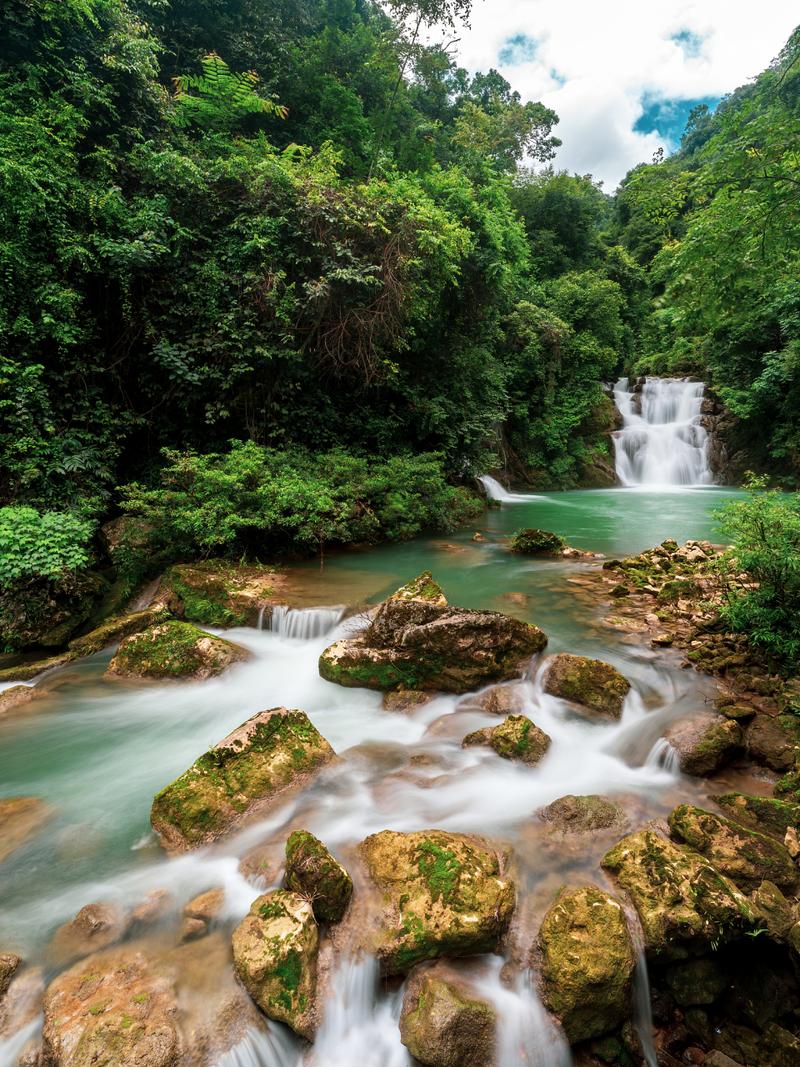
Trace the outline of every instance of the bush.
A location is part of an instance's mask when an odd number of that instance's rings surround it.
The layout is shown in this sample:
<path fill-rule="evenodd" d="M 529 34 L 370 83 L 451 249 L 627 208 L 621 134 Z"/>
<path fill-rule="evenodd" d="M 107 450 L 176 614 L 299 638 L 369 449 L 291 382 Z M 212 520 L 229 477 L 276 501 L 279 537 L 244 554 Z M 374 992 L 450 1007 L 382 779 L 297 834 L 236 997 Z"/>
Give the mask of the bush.
<path fill-rule="evenodd" d="M 4 588 L 21 579 L 40 578 L 56 580 L 85 566 L 89 559 L 88 543 L 92 533 L 92 524 L 71 514 L 51 511 L 40 512 L 30 507 L 0 507 L 0 587 Z"/>
<path fill-rule="evenodd" d="M 800 496 L 767 489 L 765 479 L 752 477 L 748 484 L 748 496 L 727 505 L 719 514 L 722 530 L 732 543 L 726 558 L 726 597 L 722 612 L 723 618 L 735 631 L 745 633 L 753 644 L 762 648 L 791 668 L 800 662 Z"/>

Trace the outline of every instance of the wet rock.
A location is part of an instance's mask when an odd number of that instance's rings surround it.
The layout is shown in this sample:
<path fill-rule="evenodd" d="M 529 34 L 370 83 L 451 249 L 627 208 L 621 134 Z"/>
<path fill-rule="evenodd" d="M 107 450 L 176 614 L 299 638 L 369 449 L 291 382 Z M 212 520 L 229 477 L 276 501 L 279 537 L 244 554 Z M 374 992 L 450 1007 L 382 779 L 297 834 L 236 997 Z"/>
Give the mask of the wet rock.
<path fill-rule="evenodd" d="M 475 995 L 466 983 L 451 972 L 434 964 L 434 968 L 421 968 L 413 972 L 406 984 L 400 1023 L 401 1040 L 415 1059 L 426 1067 L 492 1067 L 494 1056 L 496 1013 L 493 1005 Z"/>
<path fill-rule="evenodd" d="M 189 622 L 218 627 L 255 626 L 262 608 L 269 604 L 276 592 L 276 583 L 279 579 L 272 568 L 255 564 L 237 564 L 222 560 L 209 560 L 194 563 L 173 565 L 162 577 L 157 598 L 169 601 L 176 613 Z"/>
<path fill-rule="evenodd" d="M 703 857 L 662 837 L 652 830 L 643 830 L 624 838 L 603 857 L 602 866 L 613 874 L 620 886 L 628 892 L 640 917 L 647 953 L 653 959 L 674 960 L 705 951 L 750 929 L 755 924 L 755 915 L 746 898 L 731 881 L 722 875 Z"/>
<path fill-rule="evenodd" d="M 183 1044 L 176 1023 L 177 1001 L 174 983 L 166 975 L 158 975 L 141 951 L 128 951 L 103 960 L 100 966 L 95 958 L 86 960 L 57 977 L 48 988 L 45 995 L 43 1040 L 45 1063 L 57 1067 L 92 1067 L 96 1065 L 150 1067 L 177 1067 Z"/>
<path fill-rule="evenodd" d="M 432 693 L 415 690 L 409 690 L 402 689 L 386 692 L 383 697 L 382 706 L 384 710 L 394 712 L 402 712 L 409 711 L 429 703 L 434 697 Z"/>
<path fill-rule="evenodd" d="M 86 656 L 102 650 L 133 635 L 167 622 L 171 617 L 168 609 L 161 604 L 141 611 L 114 617 L 105 621 L 90 632 L 71 641 L 68 648 L 77 656 Z"/>
<path fill-rule="evenodd" d="M 775 941 L 783 941 L 787 939 L 796 920 L 795 907 L 783 894 L 777 886 L 768 881 L 763 881 L 750 896 L 750 903 L 756 915 L 759 926 L 763 927 Z"/>
<path fill-rule="evenodd" d="M 196 939 L 207 935 L 212 925 L 221 913 L 225 899 L 224 888 L 214 888 L 198 895 L 186 904 L 183 909 L 183 920 L 181 928 L 181 936 L 184 941 Z"/>
<path fill-rule="evenodd" d="M 763 1062 L 772 1067 L 796 1067 L 800 1062 L 800 1037 L 775 1023 L 771 1023 L 765 1030 L 761 1043 Z"/>
<path fill-rule="evenodd" d="M 718 794 L 709 798 L 725 809 L 727 814 L 738 822 L 783 839 L 790 828 L 800 826 L 800 804 L 773 798 L 768 798 L 738 793 Z"/>
<path fill-rule="evenodd" d="M 795 716 L 781 716 L 774 718 L 759 714 L 747 729 L 746 736 L 747 753 L 754 762 L 764 765 L 778 772 L 784 772 L 793 768 L 800 741 L 800 726 Z"/>
<path fill-rule="evenodd" d="M 0 1042 L 10 1037 L 32 1022 L 41 1014 L 44 991 L 43 975 L 40 969 L 21 966 L 10 981 L 8 989 L 0 999 Z"/>
<path fill-rule="evenodd" d="M 301 1036 L 312 1039 L 315 1029 L 317 963 L 319 943 L 318 931 L 310 903 L 298 894 L 278 889 L 255 899 L 249 913 L 233 933 L 233 954 L 236 973 L 255 1002 L 269 1018 L 285 1023 Z"/>
<path fill-rule="evenodd" d="M 0 863 L 39 831 L 51 815 L 51 811 L 39 797 L 0 797 Z"/>
<path fill-rule="evenodd" d="M 168 915 L 171 909 L 173 899 L 171 893 L 164 889 L 157 889 L 152 891 L 137 905 L 133 909 L 130 914 L 130 922 L 132 927 L 145 927 L 158 923 Z"/>
<path fill-rule="evenodd" d="M 524 715 L 508 716 L 503 723 L 494 727 L 487 727 L 466 736 L 462 742 L 463 746 L 485 745 L 492 748 L 498 755 L 506 759 L 522 762 L 531 765 L 538 763 L 546 753 L 551 743 L 549 736 Z"/>
<path fill-rule="evenodd" d="M 548 664 L 544 685 L 545 691 L 557 697 L 567 700 L 604 718 L 620 719 L 625 698 L 630 689 L 629 681 L 610 665 L 598 660 L 563 653 L 555 656 Z"/>
<path fill-rule="evenodd" d="M 528 660 L 544 648 L 547 637 L 536 627 L 496 612 L 474 611 L 448 606 L 439 587 L 427 572 L 399 590 L 380 606 L 372 622 L 362 634 L 335 643 L 323 652 L 318 663 L 322 678 L 341 685 L 386 690 L 401 688 L 416 690 L 464 693 L 493 681 L 500 681 L 514 677 Z"/>
<path fill-rule="evenodd" d="M 8 952 L 0 953 L 0 999 L 6 994 L 16 973 L 21 965 L 21 959 L 18 955 Z"/>
<path fill-rule="evenodd" d="M 738 723 L 708 711 L 690 720 L 684 720 L 672 725 L 665 733 L 665 737 L 678 753 L 681 770 L 687 774 L 697 776 L 709 776 L 741 754 L 743 746 L 743 732 Z"/>
<path fill-rule="evenodd" d="M 381 892 L 383 905 L 376 949 L 385 974 L 405 973 L 416 963 L 444 956 L 461 956 L 494 951 L 508 926 L 515 904 L 515 887 L 503 874 L 504 857 L 487 842 L 479 838 L 436 830 L 407 833 L 385 831 L 370 836 L 360 845 L 360 852 L 372 881 Z"/>
<path fill-rule="evenodd" d="M 558 534 L 537 529 L 529 528 L 517 531 L 514 535 L 511 542 L 511 550 L 516 553 L 527 555 L 560 554 L 565 546 L 565 541 Z"/>
<path fill-rule="evenodd" d="M 687 804 L 682 804 L 674 809 L 669 816 L 669 827 L 673 836 L 707 858 L 715 868 L 744 890 L 751 893 L 766 878 L 781 889 L 791 892 L 800 885 L 800 874 L 786 849 L 773 839 L 748 829 L 726 818 Z"/>
<path fill-rule="evenodd" d="M 739 1062 L 732 1059 L 722 1052 L 716 1050 L 709 1053 L 702 1062 L 704 1067 L 744 1067 Z"/>
<path fill-rule="evenodd" d="M 61 926 L 54 935 L 50 947 L 50 954 L 57 963 L 63 964 L 85 956 L 116 943 L 124 936 L 129 926 L 129 921 L 122 910 L 112 903 L 104 902 L 95 902 L 82 907 L 73 920 Z"/>
<path fill-rule="evenodd" d="M 183 850 L 211 842 L 237 825 L 281 800 L 287 791 L 300 786 L 335 757 L 334 751 L 302 711 L 277 708 L 255 715 L 217 745 L 201 756 L 186 772 L 155 796 L 151 812 L 151 823 L 165 847 L 171 850 Z"/>
<path fill-rule="evenodd" d="M 13 709 L 27 704 L 34 700 L 40 695 L 35 686 L 31 686 L 20 684 L 6 689 L 0 692 L 0 716 Z"/>
<path fill-rule="evenodd" d="M 0 683 L 9 682 L 21 682 L 31 680 L 46 671 L 52 670 L 58 667 L 64 666 L 77 658 L 77 654 L 68 650 L 61 653 L 32 661 L 26 659 L 24 663 L 20 663 L 0 669 Z"/>
<path fill-rule="evenodd" d="M 353 884 L 348 872 L 332 855 L 320 840 L 307 831 L 297 830 L 290 835 L 286 844 L 286 871 L 285 882 L 287 889 L 305 897 L 311 902 L 315 918 L 320 922 L 335 923 L 341 920 L 352 896 Z"/>
<path fill-rule="evenodd" d="M 565 834 L 586 833 L 613 828 L 623 828 L 627 820 L 622 808 L 600 795 L 565 795 L 538 811 L 539 816 L 555 829 Z"/>
<path fill-rule="evenodd" d="M 109 664 L 108 673 L 115 676 L 161 679 L 180 678 L 202 679 L 218 675 L 235 663 L 250 658 L 250 653 L 244 648 L 200 630 L 193 625 L 175 620 L 171 620 L 125 638 Z"/>
<path fill-rule="evenodd" d="M 753 719 L 756 713 L 752 705 L 741 703 L 726 703 L 718 706 L 719 712 L 726 718 L 734 720 L 740 723 L 745 723 Z"/>
<path fill-rule="evenodd" d="M 622 906 L 616 898 L 591 885 L 576 889 L 562 890 L 545 916 L 540 929 L 538 942 L 542 960 L 541 975 L 543 998 L 546 1005 L 561 1021 L 571 1044 L 603 1035 L 615 1029 L 630 1015 L 630 999 L 636 957 Z"/>
<path fill-rule="evenodd" d="M 714 959 L 706 957 L 678 963 L 667 968 L 664 974 L 664 980 L 677 1003 L 683 1007 L 711 1005 L 717 1000 L 729 984 L 729 980 L 721 966 Z"/>
<path fill-rule="evenodd" d="M 525 693 L 524 686 L 519 683 L 508 683 L 489 687 L 475 694 L 471 694 L 463 698 L 458 704 L 456 711 L 480 711 L 486 713 L 504 716 L 521 712 L 525 702 Z"/>

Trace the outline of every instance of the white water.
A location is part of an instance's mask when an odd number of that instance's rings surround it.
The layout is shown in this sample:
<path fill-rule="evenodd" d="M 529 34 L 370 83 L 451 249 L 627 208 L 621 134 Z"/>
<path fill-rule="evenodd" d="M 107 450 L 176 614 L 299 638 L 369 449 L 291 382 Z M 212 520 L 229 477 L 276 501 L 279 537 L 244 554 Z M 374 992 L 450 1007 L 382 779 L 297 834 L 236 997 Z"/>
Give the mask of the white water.
<path fill-rule="evenodd" d="M 312 640 L 327 635 L 341 622 L 344 612 L 343 606 L 298 609 L 280 605 L 272 608 L 269 629 L 281 637 L 300 640 Z M 263 615 L 259 615 L 259 629 L 263 623 Z"/>
<path fill-rule="evenodd" d="M 614 387 L 614 400 L 623 420 L 623 427 L 614 434 L 616 473 L 622 485 L 655 487 L 694 486 L 711 485 L 713 480 L 708 457 L 708 433 L 700 423 L 704 383 L 681 379 L 647 378 L 640 395 L 629 391 L 629 379 L 621 378 Z"/>
<path fill-rule="evenodd" d="M 482 485 L 489 500 L 504 503 L 528 503 L 532 501 L 548 499 L 538 494 L 525 494 L 513 493 L 507 490 L 499 481 L 488 475 L 481 475 L 478 479 Z"/>

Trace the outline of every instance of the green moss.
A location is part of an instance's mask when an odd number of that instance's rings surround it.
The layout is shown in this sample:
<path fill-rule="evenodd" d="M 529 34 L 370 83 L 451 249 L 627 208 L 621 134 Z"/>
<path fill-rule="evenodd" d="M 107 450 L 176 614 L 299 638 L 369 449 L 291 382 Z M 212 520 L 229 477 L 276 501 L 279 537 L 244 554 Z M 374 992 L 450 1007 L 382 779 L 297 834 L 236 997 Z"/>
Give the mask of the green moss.
<path fill-rule="evenodd" d="M 516 553 L 529 555 L 546 554 L 558 554 L 565 548 L 566 542 L 559 535 L 538 529 L 529 528 L 515 532 L 511 542 L 511 550 Z"/>
<path fill-rule="evenodd" d="M 424 841 L 419 845 L 417 860 L 419 872 L 427 884 L 432 900 L 442 899 L 446 904 L 450 901 L 458 886 L 461 866 L 454 852 L 438 845 L 432 841 Z"/>
<path fill-rule="evenodd" d="M 284 989 L 276 994 L 276 999 L 286 1011 L 292 1011 L 294 1007 L 295 996 L 301 983 L 303 971 L 303 962 L 299 952 L 292 948 L 286 954 L 284 958 L 275 966 L 274 973 Z M 300 1011 L 304 1009 L 304 1004 L 299 1002 Z M 301 996 L 300 1001 L 305 1000 Z"/>

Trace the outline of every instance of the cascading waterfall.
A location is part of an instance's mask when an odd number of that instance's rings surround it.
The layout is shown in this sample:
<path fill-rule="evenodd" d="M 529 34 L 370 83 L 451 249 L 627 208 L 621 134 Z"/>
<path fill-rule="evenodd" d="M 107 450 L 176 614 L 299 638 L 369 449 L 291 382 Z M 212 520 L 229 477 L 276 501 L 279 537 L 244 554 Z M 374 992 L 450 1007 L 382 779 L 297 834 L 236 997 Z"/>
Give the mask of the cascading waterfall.
<path fill-rule="evenodd" d="M 713 479 L 708 456 L 709 435 L 700 420 L 705 384 L 684 379 L 647 378 L 640 393 L 631 391 L 629 380 L 623 377 L 614 386 L 614 400 L 623 420 L 623 427 L 614 434 L 616 473 L 623 486 L 696 486 L 712 484 Z"/>
<path fill-rule="evenodd" d="M 281 605 L 272 608 L 269 629 L 282 637 L 300 640 L 313 640 L 332 631 L 342 619 L 345 610 L 342 606 L 296 609 Z M 263 624 L 263 616 L 260 616 L 259 629 Z"/>
<path fill-rule="evenodd" d="M 488 475 L 481 475 L 478 479 L 485 491 L 488 499 L 500 503 L 525 503 L 537 500 L 546 499 L 539 494 L 527 494 L 513 493 L 509 491 L 498 481 L 494 478 Z"/>

